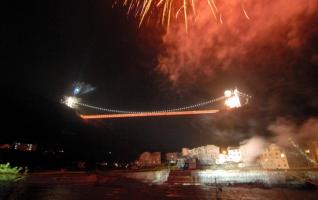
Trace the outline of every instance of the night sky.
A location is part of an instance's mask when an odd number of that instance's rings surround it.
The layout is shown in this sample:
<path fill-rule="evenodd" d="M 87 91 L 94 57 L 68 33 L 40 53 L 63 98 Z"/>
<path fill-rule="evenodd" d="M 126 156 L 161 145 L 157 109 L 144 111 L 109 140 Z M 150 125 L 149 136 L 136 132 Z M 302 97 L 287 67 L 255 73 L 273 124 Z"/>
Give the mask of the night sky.
<path fill-rule="evenodd" d="M 243 140 L 258 135 L 270 139 L 278 133 L 270 130 L 271 125 L 287 124 L 300 129 L 311 119 L 314 125 L 312 132 L 318 134 L 317 124 L 318 110 L 318 13 L 318 5 L 316 0 L 298 1 L 294 0 L 264 1 L 247 1 L 246 6 L 250 19 L 242 18 L 242 12 L 236 4 L 219 3 L 221 11 L 223 8 L 223 25 L 214 21 L 205 7 L 199 8 L 201 16 L 186 34 L 182 24 L 175 24 L 167 35 L 165 29 L 152 21 L 140 27 L 138 19 L 126 15 L 126 9 L 119 6 L 112 8 L 112 2 L 107 0 L 90 1 L 78 0 L 58 1 L 10 1 L 2 3 L 1 44 L 2 53 L 1 66 L 2 92 L 2 107 L 6 117 L 4 123 L 9 130 L 0 137 L 4 141 L 24 140 L 48 144 L 52 143 L 77 149 L 89 148 L 100 153 L 112 149 L 134 155 L 142 151 L 178 151 L 183 147 L 194 147 L 207 144 L 228 145 L 236 145 Z M 59 103 L 65 94 L 70 96 L 74 82 L 84 82 L 93 86 L 97 89 L 81 97 L 82 101 L 89 104 L 126 110 L 154 110 L 195 103 L 223 95 L 225 89 L 236 87 L 254 97 L 248 105 L 237 110 L 225 111 L 215 115 L 180 117 L 83 121 L 77 117 L 75 111 Z M 86 109 L 77 109 L 81 113 L 95 113 Z"/>

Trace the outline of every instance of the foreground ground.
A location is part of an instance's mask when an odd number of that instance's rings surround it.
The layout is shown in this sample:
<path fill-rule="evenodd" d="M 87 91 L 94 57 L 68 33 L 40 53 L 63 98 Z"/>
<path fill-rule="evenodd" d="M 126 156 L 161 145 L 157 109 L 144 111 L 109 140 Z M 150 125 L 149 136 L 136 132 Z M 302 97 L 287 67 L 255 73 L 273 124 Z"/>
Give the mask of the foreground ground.
<path fill-rule="evenodd" d="M 155 200 L 158 199 L 230 199 L 286 199 L 290 200 L 297 199 L 317 199 L 318 191 L 316 188 L 273 188 L 251 185 L 226 187 L 222 187 L 218 185 L 190 185 L 181 183 L 177 184 L 166 183 L 155 185 L 148 184 L 124 178 L 119 178 L 114 180 L 103 182 L 95 181 L 92 174 L 73 173 L 68 175 L 70 177 L 67 181 L 62 174 L 57 175 L 52 173 L 32 175 L 32 173 L 29 178 L 19 184 L 5 199 L 50 200 L 59 200 L 104 199 L 151 199 Z M 36 176 L 35 180 L 32 176 Z"/>

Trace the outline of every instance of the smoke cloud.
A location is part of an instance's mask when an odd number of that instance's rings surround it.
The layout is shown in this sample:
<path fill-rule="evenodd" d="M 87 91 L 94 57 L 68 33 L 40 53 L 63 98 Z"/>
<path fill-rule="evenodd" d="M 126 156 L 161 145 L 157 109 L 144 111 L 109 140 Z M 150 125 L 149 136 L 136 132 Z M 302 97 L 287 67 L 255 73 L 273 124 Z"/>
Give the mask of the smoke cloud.
<path fill-rule="evenodd" d="M 273 141 L 274 142 L 280 145 L 285 146 L 290 145 L 288 138 L 290 138 L 298 142 L 317 140 L 318 140 L 318 118 L 311 118 L 300 124 L 298 124 L 295 122 L 291 120 L 284 118 L 278 118 L 273 124 L 269 125 L 268 129 L 274 134 Z"/>
<path fill-rule="evenodd" d="M 253 70 L 262 68 L 266 68 L 285 71 L 291 66 L 300 64 L 296 60 L 303 56 L 300 51 L 307 50 L 306 58 L 313 63 L 317 61 L 317 53 L 312 48 L 307 46 L 310 42 L 312 33 L 317 33 L 317 26 L 312 26 L 308 23 L 313 23 L 317 15 L 318 3 L 314 0 L 278 0 L 274 1 L 270 0 L 264 0 L 260 1 L 256 0 L 236 0 L 220 1 L 214 0 L 219 12 L 217 18 L 214 17 L 208 5 L 204 2 L 198 3 L 197 8 L 197 17 L 189 21 L 189 30 L 187 34 L 183 23 L 176 24 L 164 37 L 163 41 L 166 48 L 159 56 L 159 63 L 157 69 L 168 76 L 171 81 L 176 85 L 183 84 L 193 84 L 194 80 L 199 82 L 207 78 L 217 76 L 219 71 L 238 70 Z M 246 17 L 244 11 L 246 11 Z"/>
<path fill-rule="evenodd" d="M 206 2 L 198 3 L 196 19 L 189 17 L 189 26 L 187 34 L 181 18 L 179 24 L 174 24 L 163 37 L 163 47 L 158 58 L 157 70 L 168 77 L 174 88 L 195 97 L 218 93 L 228 87 L 236 87 L 253 96 L 249 104 L 237 112 L 226 115 L 220 114 L 203 122 L 197 122 L 203 131 L 217 143 L 237 143 L 247 138 L 254 142 L 253 135 L 261 135 L 267 140 L 282 145 L 286 144 L 288 137 L 293 137 L 297 140 L 313 139 L 317 129 L 317 125 L 318 103 L 316 77 L 318 77 L 318 49 L 314 44 L 318 44 L 318 27 L 316 23 L 318 19 L 318 2 L 311 0 L 261 0 L 229 0 L 225 1 L 215 0 L 219 18 L 215 19 L 209 7 Z M 291 115 L 296 120 L 288 120 Z M 249 142 L 245 141 L 246 145 L 249 146 Z M 310 119 L 303 123 L 304 119 Z M 262 147 L 262 141 L 258 144 Z"/>
<path fill-rule="evenodd" d="M 254 160 L 263 153 L 264 148 L 267 146 L 267 141 L 263 137 L 255 136 L 251 138 L 240 143 L 240 150 L 242 155 L 242 159 L 244 162 L 245 163 L 253 163 Z"/>
<path fill-rule="evenodd" d="M 268 126 L 268 130 L 273 134 L 273 138 L 266 138 L 258 136 L 255 136 L 245 140 L 240 143 L 240 149 L 242 154 L 242 158 L 244 162 L 248 163 L 252 163 L 262 154 L 264 150 L 270 143 L 274 143 L 278 145 L 283 147 L 287 147 L 291 145 L 289 141 L 289 137 L 290 138 L 297 143 L 309 141 L 318 140 L 318 118 L 311 118 L 306 120 L 302 123 L 298 123 L 290 119 L 284 118 L 279 118 L 273 123 Z"/>

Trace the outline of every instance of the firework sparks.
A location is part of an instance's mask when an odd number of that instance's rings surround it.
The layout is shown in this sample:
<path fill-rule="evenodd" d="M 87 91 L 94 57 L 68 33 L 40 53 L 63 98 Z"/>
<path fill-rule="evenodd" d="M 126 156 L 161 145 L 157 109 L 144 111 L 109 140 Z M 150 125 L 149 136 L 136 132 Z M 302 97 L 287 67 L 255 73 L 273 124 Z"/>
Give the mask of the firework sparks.
<path fill-rule="evenodd" d="M 146 18 L 159 18 L 159 23 L 166 27 L 168 31 L 171 23 L 172 22 L 180 22 L 184 23 L 185 31 L 188 32 L 188 28 L 190 20 L 195 21 L 198 11 L 198 4 L 201 4 L 210 8 L 212 15 L 217 22 L 221 24 L 223 23 L 221 15 L 216 2 L 213 0 L 198 1 L 194 0 L 115 0 L 114 5 L 121 5 L 127 8 L 127 15 L 134 13 L 134 16 L 139 19 L 139 26 L 142 26 L 146 20 Z M 242 12 L 246 19 L 250 19 L 244 7 L 242 0 L 241 5 Z M 179 17 L 181 13 L 184 19 L 180 20 Z M 175 18 L 171 17 L 175 15 Z"/>
<path fill-rule="evenodd" d="M 73 86 L 73 92 L 72 92 L 74 96 L 78 96 L 86 94 L 91 92 L 95 90 L 95 86 L 94 88 L 92 85 L 84 83 L 85 82 L 75 82 Z"/>

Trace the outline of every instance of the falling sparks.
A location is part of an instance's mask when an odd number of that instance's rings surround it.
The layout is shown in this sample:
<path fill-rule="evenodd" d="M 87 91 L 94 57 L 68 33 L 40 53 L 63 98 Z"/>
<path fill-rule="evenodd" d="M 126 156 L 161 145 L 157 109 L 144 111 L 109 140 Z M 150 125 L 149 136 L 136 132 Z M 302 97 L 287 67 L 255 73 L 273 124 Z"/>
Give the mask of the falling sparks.
<path fill-rule="evenodd" d="M 139 27 L 143 25 L 147 19 L 152 18 L 157 18 L 160 24 L 168 30 L 172 22 L 176 23 L 180 22 L 184 23 L 185 31 L 188 32 L 189 22 L 195 22 L 197 16 L 200 11 L 197 4 L 201 3 L 206 4 L 206 6 L 210 8 L 212 15 L 216 22 L 223 24 L 222 16 L 219 10 L 217 5 L 216 0 L 203 0 L 199 1 L 195 0 L 115 0 L 113 5 L 119 5 L 127 7 L 127 14 L 129 15 L 133 13 L 134 16 L 139 19 Z M 243 4 L 243 0 L 241 0 L 241 6 L 242 12 L 245 18 L 250 20 L 246 10 Z"/>

